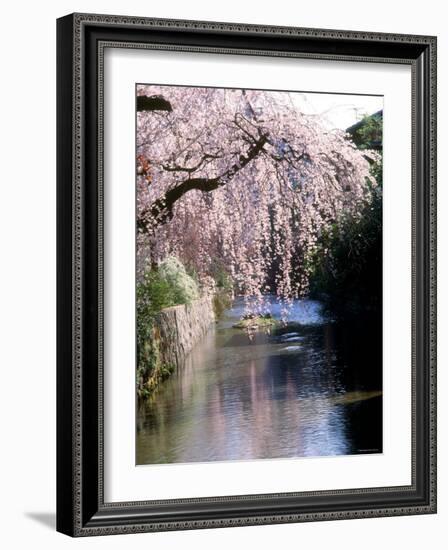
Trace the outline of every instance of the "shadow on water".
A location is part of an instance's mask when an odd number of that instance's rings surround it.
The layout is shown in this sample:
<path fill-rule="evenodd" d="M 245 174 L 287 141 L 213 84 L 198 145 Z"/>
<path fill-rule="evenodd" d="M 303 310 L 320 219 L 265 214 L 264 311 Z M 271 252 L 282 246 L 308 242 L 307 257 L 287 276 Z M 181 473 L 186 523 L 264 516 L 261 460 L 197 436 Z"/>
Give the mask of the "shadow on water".
<path fill-rule="evenodd" d="M 137 464 L 298 457 L 377 453 L 382 451 L 382 377 L 381 330 L 377 323 L 369 320 L 355 323 L 336 323 L 324 317 L 319 302 L 298 299 L 294 304 L 288 325 L 270 333 L 256 333 L 251 340 L 242 330 L 231 327 L 241 317 L 242 305 L 238 300 L 189 355 L 180 369 L 160 387 L 156 394 L 139 408 L 137 419 Z M 273 303 L 273 314 L 278 316 L 277 304 Z"/>

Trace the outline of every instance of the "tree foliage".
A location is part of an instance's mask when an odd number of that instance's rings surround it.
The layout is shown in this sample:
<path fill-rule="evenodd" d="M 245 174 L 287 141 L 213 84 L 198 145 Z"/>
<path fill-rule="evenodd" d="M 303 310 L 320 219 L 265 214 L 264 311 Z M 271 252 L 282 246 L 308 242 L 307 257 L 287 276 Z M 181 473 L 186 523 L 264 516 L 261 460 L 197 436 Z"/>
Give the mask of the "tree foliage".
<path fill-rule="evenodd" d="M 373 115 L 364 117 L 359 123 L 348 129 L 361 151 L 375 146 L 379 150 L 376 159 L 371 165 L 370 170 L 377 184 L 372 191 L 371 201 L 362 208 L 360 216 L 344 215 L 337 224 L 330 226 L 319 238 L 312 262 L 311 291 L 323 299 L 329 308 L 335 313 L 344 317 L 381 316 L 382 283 L 382 112 Z"/>
<path fill-rule="evenodd" d="M 370 171 L 370 163 L 377 153 L 366 150 L 360 152 L 345 132 L 328 130 L 316 117 L 302 114 L 291 93 L 247 90 L 153 86 L 141 85 L 137 89 L 138 98 L 163 98 L 172 110 L 146 110 L 137 112 L 137 177 L 138 269 L 141 274 L 147 265 L 157 265 L 168 256 L 176 256 L 202 280 L 214 273 L 216 265 L 224 266 L 238 291 L 247 297 L 253 310 L 263 310 L 263 293 L 273 291 L 284 301 L 286 313 L 288 301 L 307 291 L 311 271 L 310 260 L 316 250 L 318 240 L 343 218 L 360 219 L 363 211 L 373 201 L 376 182 Z"/>
<path fill-rule="evenodd" d="M 152 334 L 155 316 L 164 308 L 182 304 L 188 304 L 199 296 L 199 289 L 194 279 L 188 274 L 180 261 L 174 257 L 166 257 L 157 269 L 147 270 L 138 284 L 136 300 L 137 308 L 137 382 L 139 394 L 145 394 L 145 385 L 150 377 L 157 371 L 162 380 L 171 373 L 172 366 L 163 365 L 160 360 L 158 345 Z"/>

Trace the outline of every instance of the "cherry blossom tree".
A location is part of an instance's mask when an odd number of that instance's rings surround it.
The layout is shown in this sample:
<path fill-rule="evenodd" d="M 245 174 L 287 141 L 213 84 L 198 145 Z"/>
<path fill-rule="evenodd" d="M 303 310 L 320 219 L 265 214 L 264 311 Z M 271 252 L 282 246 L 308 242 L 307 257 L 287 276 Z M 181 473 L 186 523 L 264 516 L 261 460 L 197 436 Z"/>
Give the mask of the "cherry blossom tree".
<path fill-rule="evenodd" d="M 291 299 L 306 294 L 310 269 L 309 262 L 321 233 L 344 216 L 360 217 L 362 208 L 371 201 L 376 182 L 370 174 L 370 163 L 376 153 L 358 150 L 347 134 L 339 130 L 329 130 L 318 117 L 304 114 L 298 107 L 294 93 L 248 90 L 139 85 L 137 89 L 137 184 L 138 270 L 142 272 L 171 254 L 196 271 L 202 281 L 208 281 L 217 264 L 225 266 L 238 291 L 246 297 L 253 311 L 263 312 L 263 295 L 274 291 L 286 306 Z"/>

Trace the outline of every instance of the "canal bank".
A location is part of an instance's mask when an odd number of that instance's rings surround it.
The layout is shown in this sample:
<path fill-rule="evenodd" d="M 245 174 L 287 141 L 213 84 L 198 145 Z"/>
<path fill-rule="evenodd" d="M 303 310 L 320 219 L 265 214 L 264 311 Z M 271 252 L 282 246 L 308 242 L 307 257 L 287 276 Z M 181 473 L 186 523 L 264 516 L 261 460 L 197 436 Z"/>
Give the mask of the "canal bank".
<path fill-rule="evenodd" d="M 375 336 L 363 327 L 357 333 L 352 326 L 341 325 L 326 317 L 319 302 L 308 300 L 296 300 L 292 306 L 289 324 L 268 333 L 261 331 L 249 338 L 245 331 L 234 327 L 245 311 L 243 300 L 237 298 L 232 305 L 202 337 L 169 378 L 161 385 L 153 398 L 141 402 L 137 414 L 137 464 L 168 463 L 317 456 L 375 453 L 382 452 L 382 403 L 381 358 L 365 351 L 369 345 L 376 346 Z M 273 300 L 270 308 L 275 319 L 281 315 L 281 304 Z M 353 348 L 353 339 L 360 344 Z"/>
<path fill-rule="evenodd" d="M 215 315 L 212 296 L 206 295 L 188 304 L 183 304 L 162 309 L 155 317 L 153 321 L 149 339 L 146 345 L 153 364 L 150 375 L 146 377 L 141 376 L 138 381 L 139 397 L 148 397 L 162 381 L 169 377 L 184 360 L 187 355 L 206 333 L 215 322 Z"/>

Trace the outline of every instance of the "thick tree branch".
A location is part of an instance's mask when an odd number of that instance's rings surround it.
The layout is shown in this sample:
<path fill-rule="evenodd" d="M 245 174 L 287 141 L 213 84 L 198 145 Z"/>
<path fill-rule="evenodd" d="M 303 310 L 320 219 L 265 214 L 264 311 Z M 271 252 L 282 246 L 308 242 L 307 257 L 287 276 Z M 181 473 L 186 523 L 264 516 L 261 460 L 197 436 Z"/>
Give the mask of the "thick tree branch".
<path fill-rule="evenodd" d="M 141 112 L 144 111 L 172 111 L 172 107 L 169 101 L 161 96 L 137 96 L 137 111 Z"/>
<path fill-rule="evenodd" d="M 149 219 L 154 224 L 161 224 L 172 218 L 174 205 L 179 199 L 191 190 L 197 190 L 205 192 L 209 192 L 225 185 L 252 160 L 260 153 L 267 142 L 267 136 L 263 135 L 248 149 L 246 155 L 240 155 L 238 161 L 218 176 L 213 178 L 205 178 L 199 177 L 187 179 L 172 189 L 168 190 L 165 194 L 154 202 L 146 211 L 142 213 L 138 222 L 138 229 L 142 232 L 147 232 L 147 226 Z"/>
<path fill-rule="evenodd" d="M 193 173 L 200 169 L 204 163 L 208 160 L 212 160 L 217 159 L 222 157 L 222 155 L 205 154 L 198 164 L 192 167 L 185 167 L 178 165 L 171 166 L 169 165 L 162 165 L 162 167 L 165 171 L 176 172 L 182 172 Z"/>

